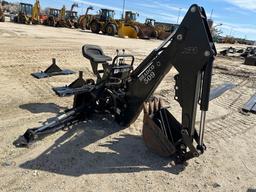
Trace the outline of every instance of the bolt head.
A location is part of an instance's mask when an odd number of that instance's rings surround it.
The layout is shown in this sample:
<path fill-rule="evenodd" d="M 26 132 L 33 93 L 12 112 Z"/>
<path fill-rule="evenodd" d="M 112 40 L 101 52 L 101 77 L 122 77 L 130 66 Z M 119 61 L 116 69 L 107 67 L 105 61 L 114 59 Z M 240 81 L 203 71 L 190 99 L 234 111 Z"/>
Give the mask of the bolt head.
<path fill-rule="evenodd" d="M 196 12 L 196 7 L 194 6 L 193 7 L 192 6 L 190 10 L 192 13 Z"/>
<path fill-rule="evenodd" d="M 183 39 L 183 35 L 182 34 L 178 34 L 177 36 L 177 40 L 182 40 Z"/>
<path fill-rule="evenodd" d="M 210 51 L 206 50 L 204 53 L 204 56 L 209 57 L 210 55 Z"/>
<path fill-rule="evenodd" d="M 195 157 L 199 157 L 199 153 L 198 152 L 194 152 L 193 155 Z"/>

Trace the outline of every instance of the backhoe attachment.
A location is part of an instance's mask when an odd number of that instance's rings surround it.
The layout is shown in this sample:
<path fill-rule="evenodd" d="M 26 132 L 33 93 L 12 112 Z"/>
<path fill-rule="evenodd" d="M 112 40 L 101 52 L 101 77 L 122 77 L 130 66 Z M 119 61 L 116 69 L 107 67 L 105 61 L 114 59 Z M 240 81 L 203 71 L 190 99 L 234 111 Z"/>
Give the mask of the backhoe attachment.
<path fill-rule="evenodd" d="M 103 51 L 99 46 L 93 45 L 87 45 L 83 46 L 82 51 L 84 57 L 90 60 L 93 73 L 97 78 L 95 81 L 83 80 L 81 72 L 79 78 L 69 86 L 65 88 L 55 89 L 58 95 L 63 96 L 74 95 L 73 108 L 69 110 L 66 114 L 59 116 L 56 120 L 41 127 L 28 130 L 15 144 L 17 146 L 27 145 L 31 142 L 42 136 L 59 130 L 66 126 L 70 126 L 96 113 L 109 114 L 114 117 L 115 121 L 124 127 L 133 123 L 139 115 L 144 107 L 144 116 L 143 137 L 147 146 L 155 151 L 159 154 L 165 156 L 175 155 L 179 161 L 184 161 L 191 158 L 196 157 L 203 153 L 206 148 L 203 141 L 206 113 L 209 103 L 212 69 L 214 58 L 216 54 L 216 50 L 212 39 L 204 9 L 196 5 L 192 5 L 180 25 L 176 32 L 171 35 L 157 48 L 152 51 L 141 63 L 136 69 L 133 70 L 134 56 L 118 52 L 117 56 L 113 59 L 105 55 Z M 149 104 L 144 105 L 144 102 L 149 100 L 160 83 L 172 67 L 176 68 L 177 74 L 174 78 L 175 82 L 175 99 L 180 105 L 182 113 L 180 122 L 162 105 L 160 101 L 149 102 Z M 201 112 L 201 122 L 198 129 L 195 128 L 195 123 L 197 108 L 199 104 Z M 198 144 L 194 147 L 194 141 Z"/>

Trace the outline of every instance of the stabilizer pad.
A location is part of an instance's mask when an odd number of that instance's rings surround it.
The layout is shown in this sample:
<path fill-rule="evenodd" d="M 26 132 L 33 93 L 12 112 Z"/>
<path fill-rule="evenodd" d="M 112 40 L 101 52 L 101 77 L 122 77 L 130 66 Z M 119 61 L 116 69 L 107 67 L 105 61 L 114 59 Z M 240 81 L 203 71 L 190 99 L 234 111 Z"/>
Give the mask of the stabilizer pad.
<path fill-rule="evenodd" d="M 52 64 L 44 71 L 32 73 L 31 75 L 38 79 L 45 78 L 53 76 L 62 75 L 66 75 L 73 74 L 76 72 L 67 69 L 63 70 L 56 64 L 56 60 L 54 57 L 52 60 Z"/>
<path fill-rule="evenodd" d="M 57 72 L 47 73 L 42 71 L 40 72 L 32 73 L 31 75 L 38 79 L 45 78 L 53 76 L 62 75 L 67 75 L 74 74 L 75 72 L 71 70 L 66 69 L 59 72 Z"/>
<path fill-rule="evenodd" d="M 245 112 L 251 112 L 256 114 L 256 92 L 255 95 L 251 97 L 249 101 L 243 106 L 242 110 Z"/>
<path fill-rule="evenodd" d="M 216 98 L 217 98 L 227 91 L 234 88 L 235 87 L 237 86 L 231 83 L 225 83 L 220 86 L 212 89 L 211 89 L 210 93 L 210 97 L 209 99 L 210 101 Z"/>

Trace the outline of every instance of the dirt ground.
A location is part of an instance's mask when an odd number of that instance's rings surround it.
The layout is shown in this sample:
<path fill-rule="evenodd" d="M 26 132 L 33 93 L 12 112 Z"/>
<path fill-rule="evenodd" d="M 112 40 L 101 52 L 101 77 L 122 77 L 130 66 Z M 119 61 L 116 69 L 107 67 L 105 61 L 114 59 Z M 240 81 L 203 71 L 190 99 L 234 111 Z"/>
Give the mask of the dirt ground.
<path fill-rule="evenodd" d="M 217 86 L 225 82 L 232 82 L 238 86 L 211 102 L 209 112 L 207 116 L 207 126 L 205 136 L 206 152 L 198 158 L 190 160 L 187 166 L 182 165 L 170 166 L 170 158 L 162 158 L 154 154 L 146 148 L 141 137 L 142 115 L 128 128 L 121 130 L 117 124 L 100 116 L 96 116 L 91 120 L 78 125 L 68 132 L 61 131 L 38 142 L 28 149 L 16 148 L 11 144 L 20 135 L 24 133 L 26 129 L 39 126 L 65 109 L 72 106 L 72 97 L 58 98 L 50 88 L 68 84 L 77 78 L 77 74 L 68 76 L 61 76 L 38 80 L 33 78 L 30 73 L 46 69 L 51 62 L 51 58 L 56 58 L 59 66 L 76 71 L 83 70 L 86 77 L 93 77 L 88 60 L 82 56 L 81 47 L 85 44 L 96 44 L 102 46 L 106 54 L 114 57 L 116 49 L 125 48 L 127 52 L 135 55 L 137 65 L 154 48 L 162 42 L 157 40 L 140 40 L 124 39 L 94 34 L 80 30 L 20 25 L 7 22 L 0 24 L 0 154 L 0 191 L 31 191 L 35 192 L 40 191 L 98 191 L 154 191 L 158 192 L 163 191 L 256 191 L 256 123 L 254 114 L 244 115 L 239 112 L 244 103 L 254 94 L 256 85 L 256 67 L 242 65 L 242 59 L 217 57 L 214 68 L 213 87 Z M 173 101 L 174 92 L 173 71 L 171 71 L 158 88 L 155 94 L 164 98 L 176 116 L 180 111 L 177 102 Z M 217 45 L 219 50 L 228 45 Z"/>

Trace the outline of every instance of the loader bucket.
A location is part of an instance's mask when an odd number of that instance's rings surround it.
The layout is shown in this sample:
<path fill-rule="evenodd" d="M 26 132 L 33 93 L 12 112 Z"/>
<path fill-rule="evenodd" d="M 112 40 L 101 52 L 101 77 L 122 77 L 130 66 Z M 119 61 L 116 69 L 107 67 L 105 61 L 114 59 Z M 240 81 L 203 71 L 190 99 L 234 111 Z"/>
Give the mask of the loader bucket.
<path fill-rule="evenodd" d="M 181 132 L 181 126 L 179 122 L 170 114 L 166 108 L 163 108 L 158 100 L 154 99 L 155 100 L 144 105 L 144 110 L 143 129 L 142 131 L 143 139 L 146 145 L 150 150 L 159 155 L 164 157 L 168 157 L 176 153 L 176 144 L 182 137 Z"/>
<path fill-rule="evenodd" d="M 122 25 L 121 23 L 118 29 L 118 36 L 122 38 L 128 37 L 131 38 L 138 38 L 137 33 L 135 29 L 136 28 L 134 28 L 130 26 L 125 26 L 123 22 Z"/>

